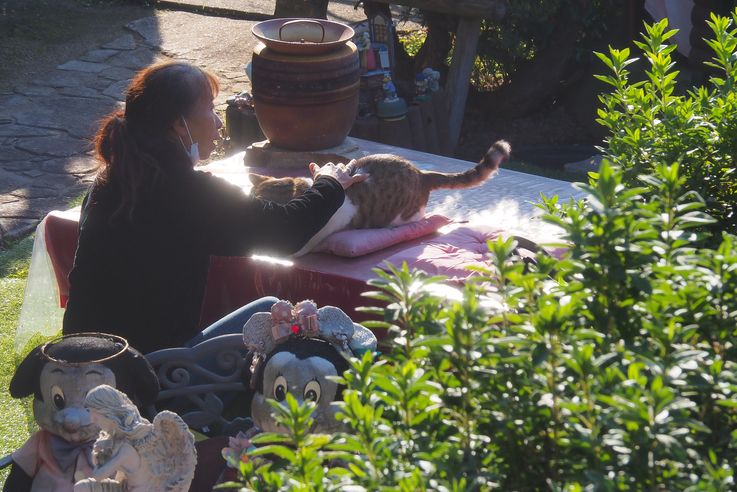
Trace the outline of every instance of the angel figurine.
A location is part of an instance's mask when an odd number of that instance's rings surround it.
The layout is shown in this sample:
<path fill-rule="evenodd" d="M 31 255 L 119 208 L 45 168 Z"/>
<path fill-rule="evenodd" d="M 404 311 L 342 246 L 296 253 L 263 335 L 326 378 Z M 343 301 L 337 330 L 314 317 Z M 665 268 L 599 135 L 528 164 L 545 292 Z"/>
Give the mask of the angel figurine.
<path fill-rule="evenodd" d="M 141 416 L 137 408 L 125 394 L 108 385 L 101 385 L 90 390 L 85 399 L 84 406 L 90 413 L 91 420 L 101 429 L 92 451 L 94 467 L 91 476 L 78 481 L 74 488 L 74 492 L 153 492 L 157 491 L 187 492 L 193 478 L 196 461 L 194 439 L 186 424 L 175 412 L 163 411 L 157 414 L 152 423 Z"/>

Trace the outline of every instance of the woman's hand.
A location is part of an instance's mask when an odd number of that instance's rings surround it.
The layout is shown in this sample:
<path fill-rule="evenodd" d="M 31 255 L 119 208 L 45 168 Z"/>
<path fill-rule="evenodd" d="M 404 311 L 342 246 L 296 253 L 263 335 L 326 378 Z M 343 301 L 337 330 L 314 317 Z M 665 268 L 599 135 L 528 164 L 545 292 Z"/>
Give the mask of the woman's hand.
<path fill-rule="evenodd" d="M 361 182 L 368 178 L 368 174 L 353 174 L 354 172 L 355 159 L 350 161 L 347 165 L 340 163 L 336 164 L 329 162 L 322 166 L 320 166 L 313 162 L 309 164 L 309 168 L 312 175 L 313 179 L 317 179 L 321 175 L 333 177 L 341 184 L 344 190 L 348 188 L 355 183 Z"/>

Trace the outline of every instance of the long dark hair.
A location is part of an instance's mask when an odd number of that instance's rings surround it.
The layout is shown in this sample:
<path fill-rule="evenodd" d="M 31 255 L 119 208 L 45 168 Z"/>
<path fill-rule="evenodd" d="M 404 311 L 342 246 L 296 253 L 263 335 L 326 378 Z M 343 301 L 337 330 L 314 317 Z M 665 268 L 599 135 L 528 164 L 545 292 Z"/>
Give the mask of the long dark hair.
<path fill-rule="evenodd" d="M 125 213 L 131 218 L 140 193 L 151 185 L 162 171 L 162 155 L 172 159 L 187 159 L 185 150 L 179 141 L 172 137 L 172 127 L 176 120 L 189 114 L 200 98 L 216 96 L 219 88 L 217 80 L 214 75 L 195 66 L 180 62 L 165 62 L 151 65 L 137 73 L 127 89 L 125 109 L 113 112 L 103 120 L 94 140 L 95 149 L 100 165 L 96 179 L 97 184 L 117 186 L 121 195 L 121 202 L 114 215 Z"/>

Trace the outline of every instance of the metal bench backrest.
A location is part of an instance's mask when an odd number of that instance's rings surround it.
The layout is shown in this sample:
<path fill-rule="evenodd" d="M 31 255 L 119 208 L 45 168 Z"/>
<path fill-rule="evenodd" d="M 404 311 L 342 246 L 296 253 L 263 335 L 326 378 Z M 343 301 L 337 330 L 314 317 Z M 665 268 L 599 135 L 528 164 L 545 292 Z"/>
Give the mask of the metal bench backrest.
<path fill-rule="evenodd" d="M 239 396 L 244 397 L 248 396 L 248 390 L 241 382 L 246 353 L 241 334 L 230 334 L 213 338 L 190 348 L 185 347 L 164 349 L 145 355 L 159 377 L 160 391 L 155 407 L 146 410 L 152 417 L 156 412 L 166 408 L 177 412 L 190 427 L 207 433 L 226 434 L 231 435 L 234 429 L 250 426 L 244 419 L 238 417 L 230 419 L 223 415 L 227 403 L 235 402 Z"/>

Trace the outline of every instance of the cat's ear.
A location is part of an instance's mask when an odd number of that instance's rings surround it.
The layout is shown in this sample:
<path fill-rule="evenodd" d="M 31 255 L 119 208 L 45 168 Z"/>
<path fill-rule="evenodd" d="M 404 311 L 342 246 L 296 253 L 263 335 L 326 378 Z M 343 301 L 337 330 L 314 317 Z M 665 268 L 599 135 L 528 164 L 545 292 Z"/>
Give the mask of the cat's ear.
<path fill-rule="evenodd" d="M 260 184 L 269 179 L 271 178 L 269 177 L 254 173 L 249 173 L 249 178 L 251 182 L 254 186 Z"/>

